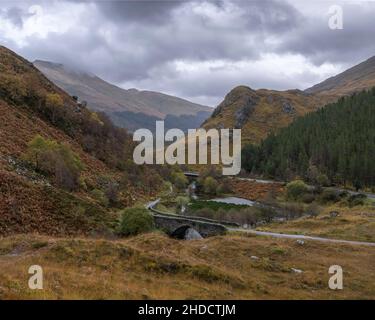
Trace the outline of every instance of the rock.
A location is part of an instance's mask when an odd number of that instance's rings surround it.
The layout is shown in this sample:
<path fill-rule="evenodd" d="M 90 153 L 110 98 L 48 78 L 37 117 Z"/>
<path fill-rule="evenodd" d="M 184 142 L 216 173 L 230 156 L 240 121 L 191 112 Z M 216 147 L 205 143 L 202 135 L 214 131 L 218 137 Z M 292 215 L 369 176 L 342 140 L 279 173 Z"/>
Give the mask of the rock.
<path fill-rule="evenodd" d="M 335 211 L 331 211 L 329 214 L 331 218 L 335 218 L 339 216 L 339 212 Z"/>
<path fill-rule="evenodd" d="M 300 274 L 301 273 L 303 273 L 303 271 L 299 269 L 293 268 L 291 268 L 292 272 Z"/>
<path fill-rule="evenodd" d="M 259 257 L 255 256 L 251 256 L 250 258 L 254 260 L 259 260 Z"/>
<path fill-rule="evenodd" d="M 236 120 L 235 124 L 235 128 L 241 129 L 240 128 L 246 123 L 250 116 L 253 112 L 257 104 L 257 100 L 252 97 L 248 96 L 249 97 L 244 98 L 243 105 L 240 109 L 235 112 L 235 118 Z"/>
<path fill-rule="evenodd" d="M 291 114 L 295 112 L 295 108 L 288 102 L 284 101 L 286 102 L 283 102 L 282 109 L 284 113 Z"/>
<path fill-rule="evenodd" d="M 192 228 L 188 228 L 186 231 L 184 239 L 187 240 L 199 240 L 204 238 L 196 231 L 196 230 Z"/>
<path fill-rule="evenodd" d="M 302 240 L 298 239 L 296 242 L 298 243 L 296 244 L 303 245 L 306 243 Z"/>

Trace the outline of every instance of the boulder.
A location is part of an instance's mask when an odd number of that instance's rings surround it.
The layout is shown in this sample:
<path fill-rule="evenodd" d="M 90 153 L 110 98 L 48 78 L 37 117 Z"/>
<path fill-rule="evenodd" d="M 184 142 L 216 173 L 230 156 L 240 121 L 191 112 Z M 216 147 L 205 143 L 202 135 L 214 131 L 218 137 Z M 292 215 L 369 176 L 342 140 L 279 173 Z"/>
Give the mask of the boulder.
<path fill-rule="evenodd" d="M 187 240 L 198 240 L 203 239 L 199 232 L 192 228 L 188 228 L 185 233 L 184 239 Z"/>

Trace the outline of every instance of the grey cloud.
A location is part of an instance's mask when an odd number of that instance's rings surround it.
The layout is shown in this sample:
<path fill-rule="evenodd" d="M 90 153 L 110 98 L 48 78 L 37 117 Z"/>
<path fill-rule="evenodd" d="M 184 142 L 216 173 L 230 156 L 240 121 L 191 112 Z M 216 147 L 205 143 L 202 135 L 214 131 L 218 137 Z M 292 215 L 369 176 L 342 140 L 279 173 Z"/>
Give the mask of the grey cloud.
<path fill-rule="evenodd" d="M 200 62 L 219 60 L 231 63 L 245 60 L 256 61 L 261 59 L 264 54 L 273 53 L 279 55 L 291 53 L 303 56 L 316 65 L 326 62 L 348 66 L 375 54 L 375 44 L 373 39 L 375 4 L 367 6 L 365 10 L 354 4 L 347 4 L 344 8 L 344 30 L 333 31 L 328 29 L 326 16 L 318 16 L 303 7 L 275 0 L 263 1 L 208 1 L 70 1 L 73 12 L 75 3 L 87 5 L 86 15 L 77 26 L 70 29 L 64 33 L 50 33 L 44 38 L 30 36 L 27 46 L 18 47 L 14 41 L 12 48 L 30 59 L 44 59 L 67 64 L 88 70 L 112 82 L 119 83 L 133 83 L 154 90 L 162 90 L 189 98 L 208 96 L 207 101 L 215 101 L 226 94 L 234 85 L 244 84 L 252 86 L 279 89 L 312 85 L 318 78 L 313 72 L 306 72 L 287 79 L 279 79 L 274 75 L 251 72 L 247 74 L 241 70 L 229 77 L 224 70 L 212 68 L 211 73 L 206 73 L 189 80 L 183 72 L 175 71 L 175 61 Z M 10 4 L 1 11 L 21 29 L 24 10 L 20 3 L 14 13 L 9 9 L 15 6 Z M 6 39 L 0 34 L 0 38 L 6 43 L 11 43 L 15 39 Z M 46 9 L 55 3 L 42 2 Z"/>
<path fill-rule="evenodd" d="M 159 24 L 168 23 L 172 10 L 184 4 L 184 1 L 175 0 L 175 1 L 163 1 L 155 0 L 141 1 L 94 1 L 101 11 L 108 19 L 115 20 L 122 23 L 127 23 L 132 22 L 146 24 Z"/>
<path fill-rule="evenodd" d="M 25 19 L 32 16 L 33 14 L 28 12 L 23 9 L 19 7 L 14 6 L 6 9 L 0 10 L 0 16 L 1 18 L 9 20 L 15 27 L 22 28 L 24 19 Z"/>
<path fill-rule="evenodd" d="M 309 58 L 310 61 L 318 65 L 328 62 L 336 64 L 341 63 L 348 65 L 356 63 L 375 55 L 375 45 L 374 38 L 375 22 L 374 18 L 375 14 L 375 3 L 369 4 L 364 8 L 352 3 L 342 3 L 344 27 L 342 30 L 331 30 L 328 26 L 328 17 L 323 15 L 318 17 L 312 18 L 306 17 L 304 23 L 293 33 L 285 35 L 283 43 L 278 49 L 282 52 L 289 52 L 301 54 Z"/>
<path fill-rule="evenodd" d="M 248 30 L 257 30 L 262 29 L 271 33 L 283 33 L 292 29 L 295 29 L 301 22 L 302 14 L 288 3 L 279 1 L 271 0 L 261 1 L 257 0 L 255 1 L 234 1 L 234 3 L 240 6 L 244 11 L 243 15 L 246 20 L 247 18 L 247 25 L 250 29 Z"/>

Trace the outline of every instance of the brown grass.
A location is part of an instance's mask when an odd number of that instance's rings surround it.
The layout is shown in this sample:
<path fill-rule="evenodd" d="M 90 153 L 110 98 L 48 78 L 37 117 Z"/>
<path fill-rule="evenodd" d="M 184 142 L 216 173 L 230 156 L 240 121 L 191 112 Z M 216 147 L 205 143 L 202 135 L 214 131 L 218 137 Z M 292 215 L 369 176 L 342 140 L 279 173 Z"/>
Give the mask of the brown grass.
<path fill-rule="evenodd" d="M 375 299 L 375 284 L 372 276 L 375 271 L 375 249 L 368 247 L 318 243 L 307 241 L 303 247 L 292 240 L 247 236 L 224 236 L 189 242 L 173 240 L 159 233 L 152 233 L 118 241 L 83 239 L 49 238 L 30 235 L 11 236 L 0 240 L 0 298 L 7 299 L 196 299 Z M 44 272 L 44 290 L 35 291 L 28 289 L 27 282 L 28 278 L 27 269 L 34 264 L 42 265 Z M 344 289 L 340 291 L 333 291 L 328 288 L 328 267 L 334 264 L 342 265 L 344 272 Z M 292 273 L 291 268 L 303 269 L 303 274 Z M 258 256 L 258 260 L 252 259 L 251 256 Z"/>
<path fill-rule="evenodd" d="M 375 242 L 375 208 L 368 206 L 360 206 L 351 208 L 336 206 L 327 206 L 319 216 L 315 218 L 311 217 L 304 217 L 294 220 L 283 222 L 276 222 L 258 228 L 259 230 L 286 233 L 312 235 L 336 239 L 353 240 L 358 241 Z M 336 211 L 340 214 L 339 216 L 334 218 L 330 217 L 329 212 Z"/>

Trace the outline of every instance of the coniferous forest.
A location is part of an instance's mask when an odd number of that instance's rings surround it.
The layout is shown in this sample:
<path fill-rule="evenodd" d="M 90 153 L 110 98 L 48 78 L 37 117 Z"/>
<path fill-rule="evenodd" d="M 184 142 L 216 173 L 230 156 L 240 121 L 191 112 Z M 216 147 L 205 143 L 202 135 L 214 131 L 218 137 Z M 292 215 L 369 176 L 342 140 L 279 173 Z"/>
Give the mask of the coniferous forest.
<path fill-rule="evenodd" d="M 242 164 L 244 169 L 255 174 L 261 174 L 268 177 L 282 179 L 291 179 L 298 176 L 312 182 L 320 176 L 328 178 L 330 182 L 342 185 L 351 184 L 357 189 L 367 186 L 375 186 L 375 88 L 340 99 L 338 102 L 326 106 L 318 111 L 297 119 L 290 125 L 275 134 L 270 134 L 259 146 L 251 145 L 245 145 L 242 154 Z"/>

